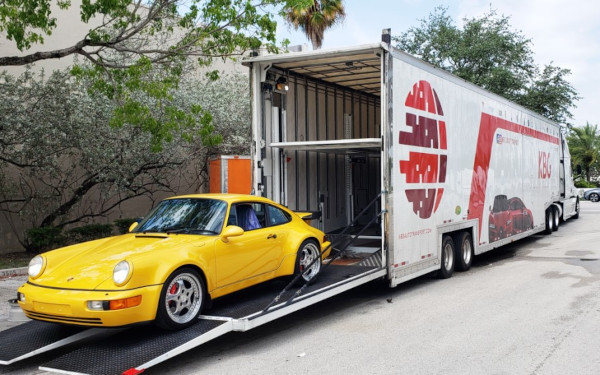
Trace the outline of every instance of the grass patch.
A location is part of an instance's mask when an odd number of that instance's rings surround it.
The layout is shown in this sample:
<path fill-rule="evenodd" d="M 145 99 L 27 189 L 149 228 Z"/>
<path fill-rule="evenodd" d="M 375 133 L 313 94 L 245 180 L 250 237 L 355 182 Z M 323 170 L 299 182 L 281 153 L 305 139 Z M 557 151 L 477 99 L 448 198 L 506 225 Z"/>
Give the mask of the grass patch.
<path fill-rule="evenodd" d="M 33 255 L 29 253 L 25 252 L 18 252 L 15 253 L 0 254 L 0 269 L 5 269 L 18 268 L 27 266 Z"/>

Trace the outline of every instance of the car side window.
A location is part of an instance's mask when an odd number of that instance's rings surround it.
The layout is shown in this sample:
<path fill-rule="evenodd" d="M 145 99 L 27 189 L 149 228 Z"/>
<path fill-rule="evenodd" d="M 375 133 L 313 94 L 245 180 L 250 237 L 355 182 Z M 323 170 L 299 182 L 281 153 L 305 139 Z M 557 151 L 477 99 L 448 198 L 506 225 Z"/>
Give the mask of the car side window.
<path fill-rule="evenodd" d="M 274 206 L 266 205 L 268 221 L 268 226 L 274 226 L 284 224 L 291 221 L 291 216 L 284 211 Z"/>
<path fill-rule="evenodd" d="M 229 217 L 227 222 L 227 226 L 233 225 L 238 226 L 237 213 L 236 205 L 232 205 L 230 210 Z"/>
<path fill-rule="evenodd" d="M 265 212 L 264 205 L 259 203 L 243 202 L 245 203 L 239 203 L 232 205 L 227 225 L 236 225 L 240 227 L 245 231 L 249 231 L 266 227 L 265 226 Z"/>
<path fill-rule="evenodd" d="M 258 220 L 261 226 L 261 227 L 265 227 L 265 220 L 266 216 L 265 211 L 265 205 L 261 203 L 252 203 L 251 205 L 255 212 Z"/>

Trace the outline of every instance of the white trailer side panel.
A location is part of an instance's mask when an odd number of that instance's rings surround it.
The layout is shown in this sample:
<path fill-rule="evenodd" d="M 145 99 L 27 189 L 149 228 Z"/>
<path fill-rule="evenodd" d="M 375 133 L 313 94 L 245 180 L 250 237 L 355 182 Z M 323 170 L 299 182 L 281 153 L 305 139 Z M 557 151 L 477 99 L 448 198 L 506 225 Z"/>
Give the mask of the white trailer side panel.
<path fill-rule="evenodd" d="M 560 129 L 557 125 L 499 97 L 478 88 L 412 57 L 392 49 L 391 65 L 393 93 L 390 121 L 392 150 L 390 199 L 393 224 L 388 227 L 388 243 L 391 250 L 390 266 L 392 285 L 414 274 L 437 268 L 443 233 L 471 227 L 477 253 L 489 250 L 511 238 L 517 238 L 544 229 L 546 208 L 559 198 L 559 159 Z"/>

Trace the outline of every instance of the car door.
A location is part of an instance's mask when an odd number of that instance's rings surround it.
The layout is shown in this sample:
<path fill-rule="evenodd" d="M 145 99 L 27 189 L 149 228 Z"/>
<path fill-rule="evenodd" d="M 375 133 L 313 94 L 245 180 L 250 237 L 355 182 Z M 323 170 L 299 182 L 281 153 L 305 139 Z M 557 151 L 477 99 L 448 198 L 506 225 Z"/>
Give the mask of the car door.
<path fill-rule="evenodd" d="M 266 226 L 268 222 L 267 210 L 264 203 L 246 202 L 232 205 L 227 225 L 236 225 L 244 228 L 244 233 L 240 236 L 229 238 L 228 242 L 217 241 L 215 258 L 216 262 L 216 271 L 217 289 L 241 283 L 240 288 L 256 283 L 268 277 L 268 273 L 275 270 L 279 266 L 283 251 L 282 245 L 284 236 L 281 229 Z M 242 217 L 249 209 L 253 210 L 257 220 L 251 220 L 254 226 Z"/>

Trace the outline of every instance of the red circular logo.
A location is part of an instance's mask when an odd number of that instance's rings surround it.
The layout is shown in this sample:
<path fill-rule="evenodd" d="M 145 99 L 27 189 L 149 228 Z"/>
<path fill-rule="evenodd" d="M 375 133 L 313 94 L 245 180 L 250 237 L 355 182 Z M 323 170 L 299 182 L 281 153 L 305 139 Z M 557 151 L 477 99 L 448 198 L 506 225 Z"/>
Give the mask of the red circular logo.
<path fill-rule="evenodd" d="M 408 93 L 405 103 L 406 109 L 406 125 L 413 130 L 409 132 L 400 131 L 398 144 L 410 146 L 408 159 L 400 161 L 400 172 L 405 175 L 407 187 L 405 191 L 406 197 L 413 206 L 413 212 L 423 219 L 429 218 L 438 209 L 444 190 L 442 186 L 446 179 L 447 149 L 446 125 L 443 119 L 443 110 L 436 92 L 427 81 L 421 80 L 413 86 L 412 91 Z M 415 185 L 415 188 L 410 188 L 410 185 Z"/>

